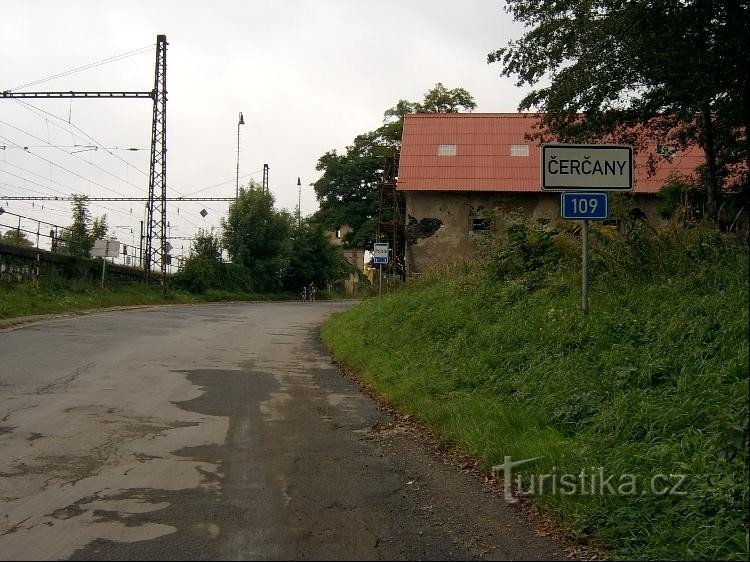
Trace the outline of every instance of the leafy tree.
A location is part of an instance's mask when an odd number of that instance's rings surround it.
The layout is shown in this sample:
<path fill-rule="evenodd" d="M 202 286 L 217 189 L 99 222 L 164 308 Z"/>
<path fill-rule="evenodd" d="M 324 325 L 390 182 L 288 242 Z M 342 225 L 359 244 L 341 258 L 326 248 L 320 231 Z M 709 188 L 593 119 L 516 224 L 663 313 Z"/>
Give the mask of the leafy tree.
<path fill-rule="evenodd" d="M 0 243 L 22 247 L 33 247 L 33 243 L 30 241 L 25 233 L 16 229 L 11 229 L 13 230 L 8 230 L 0 236 Z"/>
<path fill-rule="evenodd" d="M 274 199 L 272 194 L 253 181 L 246 187 L 241 188 L 238 198 L 230 206 L 226 219 L 222 219 L 223 236 L 222 241 L 232 261 L 247 268 L 256 288 L 261 291 L 274 291 L 281 287 L 283 275 L 288 266 L 289 236 L 294 219 L 287 211 L 277 211 L 274 207 Z"/>
<path fill-rule="evenodd" d="M 307 218 L 302 221 L 301 225 L 295 225 L 292 231 L 289 264 L 284 277 L 284 288 L 295 292 L 312 281 L 319 287 L 323 287 L 328 283 L 342 278 L 351 267 L 342 255 L 340 248 L 332 243 L 328 237 L 325 228 L 319 223 Z"/>
<path fill-rule="evenodd" d="M 502 76 L 516 76 L 518 85 L 537 87 L 520 102 L 519 110 L 537 109 L 544 112 L 542 137 L 548 132 L 563 140 L 612 140 L 629 142 L 642 149 L 653 141 L 658 149 L 650 155 L 653 164 L 658 158 L 667 158 L 676 149 L 697 143 L 704 148 L 708 214 L 715 218 L 721 185 L 730 178 L 736 188 L 747 190 L 750 165 L 750 36 L 750 4 L 741 0 L 675 0 L 622 2 L 617 0 L 548 2 L 533 0 L 508 0 L 507 11 L 528 28 L 523 37 L 488 55 L 488 61 L 502 63 Z"/>
<path fill-rule="evenodd" d="M 219 237 L 200 228 L 192 243 L 188 257 L 182 262 L 174 281 L 176 286 L 197 293 L 203 293 L 209 289 L 217 289 L 226 288 L 225 278 L 221 256 L 221 247 Z"/>
<path fill-rule="evenodd" d="M 365 245 L 374 238 L 374 219 L 377 215 L 377 196 L 376 185 L 382 176 L 381 159 L 375 151 L 376 143 L 375 136 L 371 133 L 356 137 L 353 144 L 347 148 L 345 154 L 339 154 L 334 150 L 327 153 L 319 159 L 316 170 L 324 172 L 314 186 L 320 208 L 316 216 L 317 220 L 330 228 L 348 224 L 352 229 L 344 240 L 347 245 L 354 247 Z"/>
<path fill-rule="evenodd" d="M 92 242 L 98 239 L 104 239 L 108 233 L 109 228 L 107 222 L 107 218 L 106 213 L 100 217 L 96 217 L 93 221 L 90 230 L 90 235 Z"/>
<path fill-rule="evenodd" d="M 319 158 L 316 169 L 324 174 L 313 184 L 320 206 L 316 219 L 327 228 L 349 225 L 353 230 L 345 236 L 344 243 L 350 247 L 369 246 L 374 240 L 378 200 L 376 187 L 383 174 L 383 156 L 394 155 L 400 150 L 404 116 L 411 113 L 444 113 L 475 110 L 476 104 L 472 96 L 463 88 L 448 89 L 441 83 L 437 83 L 432 89 L 425 93 L 423 103 L 400 100 L 391 108 L 385 111 L 383 125 L 374 131 L 358 135 L 342 155 L 333 149 Z"/>
<path fill-rule="evenodd" d="M 53 250 L 73 256 L 84 257 L 89 257 L 95 240 L 105 238 L 109 230 L 106 214 L 92 219 L 88 207 L 89 201 L 88 196 L 75 193 L 72 197 L 72 224 L 64 230 L 62 236 L 57 241 L 53 241 Z"/>
<path fill-rule="evenodd" d="M 63 242 L 66 251 L 69 255 L 81 257 L 88 257 L 93 246 L 93 242 L 89 232 L 90 213 L 88 209 L 88 198 L 86 195 L 74 194 L 72 204 L 72 217 L 73 221 L 66 234 L 66 238 Z"/>
<path fill-rule="evenodd" d="M 413 102 L 405 100 L 399 100 L 395 106 L 385 111 L 384 116 L 384 125 L 375 131 L 378 140 L 383 145 L 400 149 L 403 127 L 404 115 L 418 113 L 447 113 L 470 112 L 476 109 L 476 103 L 472 95 L 463 88 L 448 89 L 439 81 L 434 87 L 425 93 L 423 103 Z"/>
<path fill-rule="evenodd" d="M 476 108 L 476 104 L 471 94 L 463 88 L 448 89 L 441 83 L 437 83 L 434 88 L 425 94 L 423 106 L 416 112 L 431 113 L 456 113 L 461 110 L 470 112 Z"/>
<path fill-rule="evenodd" d="M 221 242 L 219 236 L 215 235 L 211 232 L 204 229 L 199 229 L 192 242 L 190 253 L 190 257 L 197 258 L 211 262 L 218 263 L 222 263 L 221 255 L 222 251 Z"/>

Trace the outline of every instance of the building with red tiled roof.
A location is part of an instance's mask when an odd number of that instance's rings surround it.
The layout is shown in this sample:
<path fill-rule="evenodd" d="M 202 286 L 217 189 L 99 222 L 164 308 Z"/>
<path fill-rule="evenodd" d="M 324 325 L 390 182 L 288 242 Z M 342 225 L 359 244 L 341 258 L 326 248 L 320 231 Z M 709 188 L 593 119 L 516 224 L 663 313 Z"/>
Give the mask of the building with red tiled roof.
<path fill-rule="evenodd" d="M 542 190 L 540 176 L 540 143 L 526 138 L 533 133 L 540 117 L 534 114 L 413 114 L 405 116 L 398 173 L 397 189 L 405 195 L 407 222 L 407 266 L 410 272 L 421 272 L 431 263 L 473 253 L 476 243 L 491 227 L 502 228 L 503 220 L 511 212 L 519 210 L 534 218 L 558 219 L 560 215 L 560 193 Z M 650 220 L 658 220 L 656 192 L 673 176 L 690 176 L 703 161 L 703 152 L 698 148 L 673 154 L 670 162 L 662 160 L 655 171 L 649 175 L 647 154 L 635 156 L 634 190 L 629 195 Z"/>

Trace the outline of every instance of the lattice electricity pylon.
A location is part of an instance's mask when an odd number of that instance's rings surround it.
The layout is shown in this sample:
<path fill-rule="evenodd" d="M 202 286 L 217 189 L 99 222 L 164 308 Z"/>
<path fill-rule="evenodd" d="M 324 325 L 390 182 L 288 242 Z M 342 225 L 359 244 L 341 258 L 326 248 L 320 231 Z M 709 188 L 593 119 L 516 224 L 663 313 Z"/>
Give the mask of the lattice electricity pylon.
<path fill-rule="evenodd" d="M 42 98 L 110 99 L 149 98 L 154 102 L 152 123 L 151 158 L 149 181 L 146 242 L 147 248 L 144 270 L 145 281 L 150 281 L 152 267 L 159 260 L 161 267 L 161 283 L 163 291 L 166 292 L 167 251 L 166 160 L 166 104 L 167 100 L 166 81 L 166 35 L 158 35 L 156 47 L 155 76 L 154 90 L 149 92 L 14 92 L 8 90 L 0 92 L 0 99 L 29 98 L 37 99 Z M 158 246 L 154 245 L 154 236 L 158 232 Z"/>
<path fill-rule="evenodd" d="M 166 159 L 167 153 L 166 138 L 166 114 L 167 92 L 166 87 L 167 43 L 165 35 L 158 35 L 156 47 L 155 76 L 153 95 L 153 110 L 149 183 L 145 256 L 146 260 L 144 265 L 146 282 L 150 281 L 152 266 L 158 262 L 161 266 L 161 284 L 163 292 L 166 292 L 166 277 L 168 256 L 167 239 L 167 208 Z M 159 243 L 157 247 L 153 242 L 157 231 Z"/>

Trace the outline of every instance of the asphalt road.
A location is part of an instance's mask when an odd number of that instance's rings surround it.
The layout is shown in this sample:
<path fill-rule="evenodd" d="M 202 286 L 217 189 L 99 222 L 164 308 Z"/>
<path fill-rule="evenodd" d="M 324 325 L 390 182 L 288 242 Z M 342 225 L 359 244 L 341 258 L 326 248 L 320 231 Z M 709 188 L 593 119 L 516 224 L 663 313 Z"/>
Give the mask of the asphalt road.
<path fill-rule="evenodd" d="M 4 560 L 383 559 L 562 559 L 560 548 L 541 536 L 476 480 L 445 464 L 419 438 L 385 414 L 351 382 L 342 377 L 318 344 L 318 330 L 324 318 L 350 304 L 322 302 L 177 306 L 104 313 L 52 320 L 0 331 L 0 559 Z"/>

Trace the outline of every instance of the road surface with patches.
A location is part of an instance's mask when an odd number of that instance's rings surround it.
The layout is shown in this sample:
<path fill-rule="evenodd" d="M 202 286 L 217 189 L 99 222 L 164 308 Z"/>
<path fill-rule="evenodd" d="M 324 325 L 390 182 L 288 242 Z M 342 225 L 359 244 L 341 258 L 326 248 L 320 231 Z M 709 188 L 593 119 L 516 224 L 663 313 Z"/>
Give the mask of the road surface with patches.
<path fill-rule="evenodd" d="M 100 559 L 552 559 L 564 557 L 559 548 L 516 517 L 514 511 L 474 479 L 447 465 L 417 437 L 394 421 L 335 368 L 318 343 L 319 328 L 326 317 L 351 305 L 341 302 L 169 306 L 55 319 L 0 331 L 0 560 Z"/>

